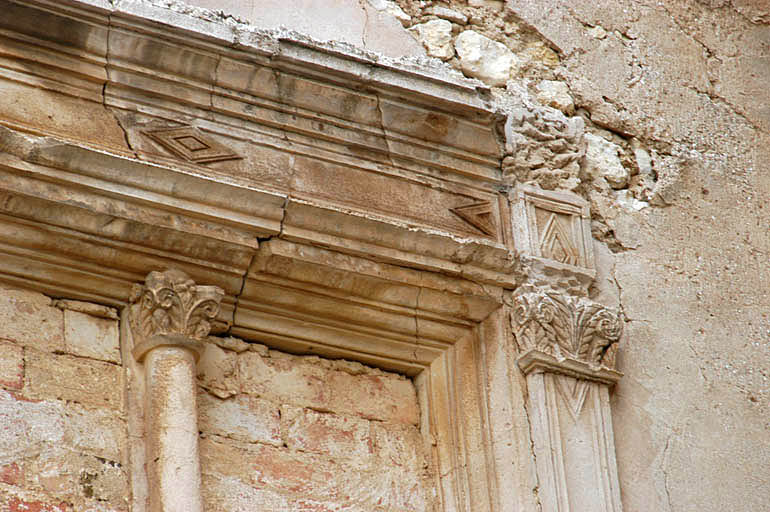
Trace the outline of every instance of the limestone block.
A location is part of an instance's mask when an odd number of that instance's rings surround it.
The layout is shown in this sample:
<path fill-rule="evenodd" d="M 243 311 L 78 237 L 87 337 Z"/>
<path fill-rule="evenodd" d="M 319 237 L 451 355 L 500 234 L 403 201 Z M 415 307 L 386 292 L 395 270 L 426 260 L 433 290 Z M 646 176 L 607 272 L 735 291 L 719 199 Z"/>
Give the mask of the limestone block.
<path fill-rule="evenodd" d="M 378 422 L 373 422 L 371 426 L 375 455 L 381 465 L 394 465 L 408 472 L 416 474 L 423 470 L 428 463 L 424 448 L 424 440 L 418 430 L 412 426 L 396 425 Z"/>
<path fill-rule="evenodd" d="M 619 157 L 620 146 L 608 141 L 602 137 L 588 133 L 584 135 L 587 144 L 585 158 L 585 171 L 595 179 L 604 178 L 611 187 L 615 189 L 620 189 L 624 188 L 628 185 L 630 177 L 629 171 L 624 168 Z"/>
<path fill-rule="evenodd" d="M 50 299 L 40 294 L 30 292 L 13 290 L 0 290 L 0 338 L 12 341 L 41 350 L 50 351 L 61 351 L 65 350 L 63 335 L 63 315 L 61 311 L 50 305 Z"/>
<path fill-rule="evenodd" d="M 240 441 L 252 443 L 264 443 L 276 445 L 281 445 L 280 411 L 277 405 L 259 398 L 242 395 L 225 400 L 219 399 L 206 392 L 198 392 L 199 429 L 203 432 L 230 438 Z"/>
<path fill-rule="evenodd" d="M 468 17 L 464 14 L 456 10 L 442 6 L 433 6 L 424 11 L 428 14 L 431 14 L 440 18 L 462 25 L 466 25 L 468 22 Z"/>
<path fill-rule="evenodd" d="M 93 499 L 112 505 L 123 505 L 128 491 L 127 476 L 119 464 L 114 464 L 108 461 L 70 451 L 59 447 L 54 447 L 43 452 L 31 462 L 28 473 L 28 477 L 31 485 L 42 489 L 48 493 L 72 502 L 79 502 L 79 509 L 84 510 L 84 499 Z"/>
<path fill-rule="evenodd" d="M 22 389 L 24 376 L 23 347 L 18 346 L 10 343 L 0 342 L 0 386 L 14 390 Z"/>
<path fill-rule="evenodd" d="M 414 387 L 411 381 L 394 375 L 351 375 L 343 371 L 327 370 L 312 363 L 313 359 L 290 356 L 278 359 L 274 357 L 265 358 L 254 352 L 244 352 L 238 356 L 241 391 L 268 399 L 277 403 L 294 405 L 343 414 L 354 415 L 367 419 L 410 424 L 418 424 L 419 412 Z"/>
<path fill-rule="evenodd" d="M 574 113 L 575 106 L 566 83 L 560 81 L 544 80 L 536 85 L 537 93 L 537 99 L 543 104 L 557 109 L 569 115 Z"/>
<path fill-rule="evenodd" d="M 282 409 L 282 417 L 287 421 L 286 440 L 289 448 L 314 453 L 325 455 L 338 459 L 352 459 L 358 464 L 368 464 L 373 452 L 373 445 L 369 422 L 359 418 L 318 412 L 311 410 L 287 406 Z"/>
<path fill-rule="evenodd" d="M 35 399 L 53 399 L 68 400 L 84 404 L 96 405 L 121 410 L 123 405 L 123 368 L 112 364 L 64 355 L 55 355 L 28 349 L 25 360 L 26 381 L 25 396 Z"/>
<path fill-rule="evenodd" d="M 452 45 L 452 25 L 448 20 L 439 19 L 416 25 L 410 29 L 416 34 L 418 39 L 424 46 L 429 56 L 438 58 L 442 60 L 450 60 L 454 55 L 454 49 Z"/>
<path fill-rule="evenodd" d="M 23 457 L 24 453 L 42 449 L 47 443 L 60 444 L 64 442 L 65 422 L 60 403 L 46 401 L 38 402 L 31 402 L 16 397 L 10 393 L 0 390 L 0 426 L 0 452 L 4 460 L 12 461 Z"/>
<path fill-rule="evenodd" d="M 66 351 L 71 354 L 120 364 L 120 352 L 119 345 L 118 324 L 116 320 L 95 317 L 90 315 L 74 311 L 64 311 L 64 334 Z"/>
<path fill-rule="evenodd" d="M 376 10 L 384 12 L 396 18 L 405 28 L 411 23 L 411 17 L 403 11 L 403 9 L 395 2 L 391 0 L 368 0 L 370 5 L 372 5 Z"/>
<path fill-rule="evenodd" d="M 466 30 L 455 39 L 455 48 L 460 59 L 460 63 L 463 71 L 467 76 L 479 79 L 491 86 L 505 86 L 506 83 L 518 69 L 520 65 L 520 61 L 516 55 L 503 44 L 492 40 L 472 30 Z"/>
<path fill-rule="evenodd" d="M 226 398 L 237 394 L 239 389 L 237 373 L 238 369 L 237 357 L 236 353 L 228 350 L 224 350 L 218 346 L 212 343 L 206 343 L 205 348 L 198 363 L 197 370 L 199 383 L 213 394 L 221 398 Z"/>
<path fill-rule="evenodd" d="M 65 404 L 62 413 L 66 419 L 64 434 L 64 441 L 67 446 L 80 452 L 111 461 L 118 462 L 124 461 L 126 453 L 127 435 L 126 423 L 110 409 L 87 407 L 77 404 Z"/>

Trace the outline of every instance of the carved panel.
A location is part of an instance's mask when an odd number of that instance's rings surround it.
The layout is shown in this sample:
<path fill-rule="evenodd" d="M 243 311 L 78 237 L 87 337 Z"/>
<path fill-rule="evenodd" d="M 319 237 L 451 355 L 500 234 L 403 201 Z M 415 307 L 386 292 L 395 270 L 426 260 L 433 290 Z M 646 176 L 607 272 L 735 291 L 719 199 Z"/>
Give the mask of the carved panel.
<path fill-rule="evenodd" d="M 594 264 L 588 205 L 584 200 L 571 193 L 546 191 L 523 185 L 519 185 L 516 190 L 513 207 L 515 245 L 523 255 L 539 259 L 561 268 L 576 269 L 593 273 Z"/>
<path fill-rule="evenodd" d="M 488 201 L 484 201 L 457 207 L 449 209 L 455 214 L 482 232 L 491 236 L 495 236 L 497 232 L 495 221 L 495 213 L 492 204 Z"/>
<path fill-rule="evenodd" d="M 511 314 L 511 323 L 514 334 L 522 352 L 534 350 L 547 354 L 558 360 L 571 359 L 584 363 L 590 368 L 614 369 L 616 347 L 622 333 L 622 321 L 618 313 L 587 299 L 567 296 L 550 289 L 533 289 L 520 291 L 514 296 L 514 308 Z"/>
<path fill-rule="evenodd" d="M 243 158 L 223 145 L 214 140 L 197 129 L 190 126 L 161 129 L 141 132 L 175 155 L 190 162 L 202 164 Z"/>

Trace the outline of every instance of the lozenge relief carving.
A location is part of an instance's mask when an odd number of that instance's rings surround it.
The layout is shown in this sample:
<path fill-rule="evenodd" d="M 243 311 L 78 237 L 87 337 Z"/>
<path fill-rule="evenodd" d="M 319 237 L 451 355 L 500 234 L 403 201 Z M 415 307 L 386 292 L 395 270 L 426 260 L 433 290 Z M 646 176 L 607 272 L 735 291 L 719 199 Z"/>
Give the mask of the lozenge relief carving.
<path fill-rule="evenodd" d="M 519 184 L 515 192 L 512 205 L 514 236 L 515 243 L 522 255 L 542 261 L 550 266 L 589 274 L 593 276 L 594 269 L 593 252 L 588 204 L 581 198 L 571 193 L 563 192 L 547 191 Z"/>
<path fill-rule="evenodd" d="M 201 164 L 230 160 L 241 159 L 242 157 L 192 126 L 181 126 L 183 127 L 168 128 L 145 131 L 141 132 L 178 157 L 191 162 Z"/>

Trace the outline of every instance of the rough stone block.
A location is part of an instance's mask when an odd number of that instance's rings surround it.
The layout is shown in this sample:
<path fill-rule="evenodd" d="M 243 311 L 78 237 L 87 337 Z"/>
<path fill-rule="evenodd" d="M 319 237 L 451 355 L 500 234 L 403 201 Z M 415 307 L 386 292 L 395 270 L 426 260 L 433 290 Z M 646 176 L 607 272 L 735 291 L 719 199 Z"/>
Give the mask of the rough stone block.
<path fill-rule="evenodd" d="M 55 355 L 28 349 L 26 357 L 26 381 L 25 396 L 35 399 L 58 399 L 122 410 L 123 400 L 123 367 L 103 362 L 83 359 L 67 355 Z"/>
<path fill-rule="evenodd" d="M 69 310 L 64 312 L 64 331 L 66 351 L 74 355 L 112 362 L 120 363 L 118 324 L 116 320 L 100 318 L 79 312 Z"/>
<path fill-rule="evenodd" d="M 242 391 L 262 397 L 280 404 L 288 404 L 361 417 L 367 419 L 412 424 L 418 424 L 419 412 L 414 387 L 411 381 L 395 375 L 352 375 L 343 371 L 328 370 L 318 365 L 311 364 L 312 358 L 289 356 L 281 358 L 269 357 L 265 358 L 254 352 L 246 352 L 239 355 L 239 371 Z"/>
<path fill-rule="evenodd" d="M 307 409 L 300 409 L 292 407 L 283 407 L 282 412 L 282 417 L 287 422 L 286 435 L 286 441 L 290 449 L 327 455 L 336 459 L 353 459 L 358 464 L 364 465 L 369 463 L 373 452 L 373 444 L 369 421 L 353 417 L 322 413 Z"/>
<path fill-rule="evenodd" d="M 0 386 L 10 389 L 17 390 L 23 388 L 24 371 L 23 352 L 24 348 L 10 343 L 0 342 Z"/>
<path fill-rule="evenodd" d="M 200 392 L 198 396 L 199 428 L 202 432 L 230 438 L 240 441 L 254 443 L 260 442 L 276 445 L 281 445 L 280 411 L 277 405 L 259 398 L 242 395 L 225 400 L 216 398 L 205 392 Z"/>
<path fill-rule="evenodd" d="M 0 338 L 46 351 L 64 350 L 63 329 L 63 318 L 62 311 L 50 305 L 50 299 L 41 294 L 17 290 L 2 289 L 0 293 Z"/>
<path fill-rule="evenodd" d="M 198 378 L 200 385 L 218 397 L 223 398 L 227 398 L 237 394 L 239 390 L 237 354 L 228 350 L 224 350 L 218 346 L 212 343 L 206 343 L 205 348 L 197 367 Z"/>
<path fill-rule="evenodd" d="M 60 403 L 46 402 L 31 402 L 20 399 L 7 391 L 0 391 L 0 448 L 0 452 L 4 460 L 20 460 L 25 453 L 40 449 L 48 443 L 54 444 L 63 442 L 65 425 Z"/>
<path fill-rule="evenodd" d="M 115 462 L 124 462 L 127 448 L 127 427 L 123 419 L 112 410 L 90 407 L 86 408 L 78 404 L 65 404 L 63 413 L 66 418 L 64 437 L 66 445 L 78 451 Z"/>

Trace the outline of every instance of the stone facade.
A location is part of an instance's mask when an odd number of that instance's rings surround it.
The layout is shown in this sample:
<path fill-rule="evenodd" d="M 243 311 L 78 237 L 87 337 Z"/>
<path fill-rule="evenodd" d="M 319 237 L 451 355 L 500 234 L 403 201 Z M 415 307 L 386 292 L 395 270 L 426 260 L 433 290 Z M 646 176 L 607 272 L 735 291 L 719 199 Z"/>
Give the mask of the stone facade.
<path fill-rule="evenodd" d="M 571 512 L 765 510 L 770 503 L 770 294 L 770 112 L 770 9 L 760 2 L 676 2 L 325 0 L 264 1 L 0 0 L 0 322 L 0 511 L 478 511 Z"/>

